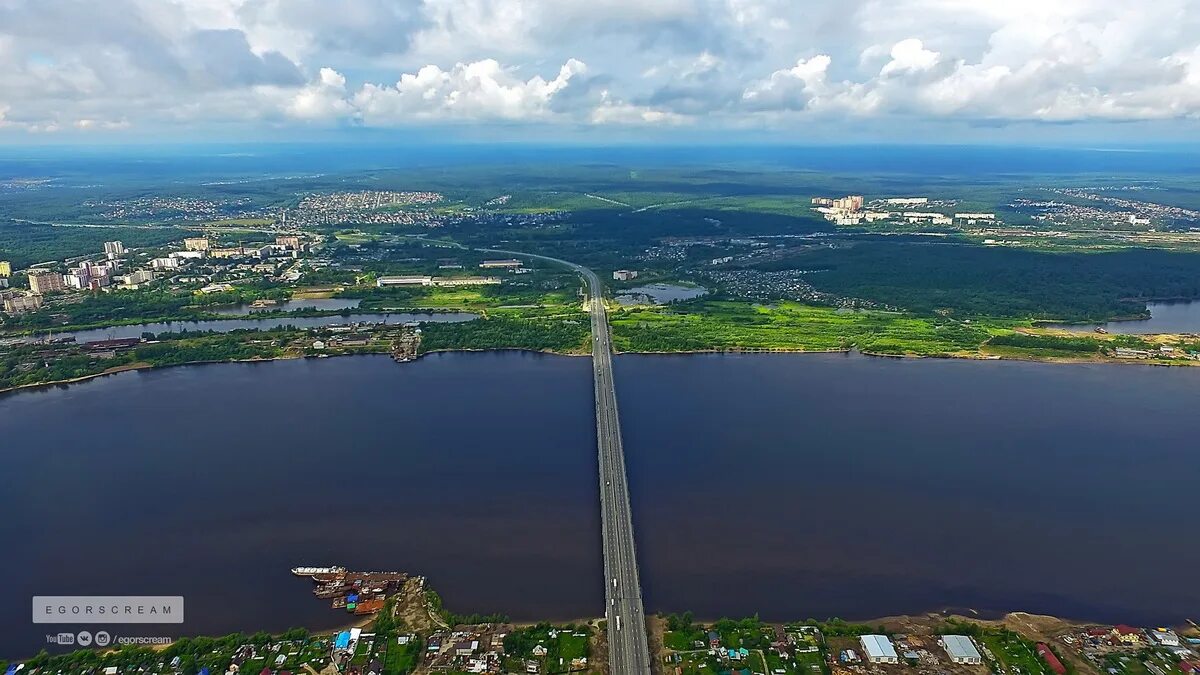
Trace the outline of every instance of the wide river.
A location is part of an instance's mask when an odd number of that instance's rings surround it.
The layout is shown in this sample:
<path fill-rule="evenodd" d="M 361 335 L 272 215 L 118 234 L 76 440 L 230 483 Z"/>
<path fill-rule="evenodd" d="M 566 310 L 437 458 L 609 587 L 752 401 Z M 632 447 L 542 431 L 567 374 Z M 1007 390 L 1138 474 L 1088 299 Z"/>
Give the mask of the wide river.
<path fill-rule="evenodd" d="M 988 611 L 1021 610 L 1145 625 L 1179 622 L 1200 608 L 1200 541 L 1191 536 L 1200 463 L 1200 369 L 887 359 L 840 355 L 618 356 L 616 376 L 648 612 L 691 609 L 703 617 L 758 613 L 769 619 L 836 616 L 863 618 L 956 606 Z M 43 647 L 47 627 L 29 622 L 30 595 L 185 595 L 187 622 L 179 627 L 125 627 L 118 636 L 337 626 L 345 619 L 288 572 L 296 564 L 332 564 L 423 573 L 455 611 L 503 611 L 518 619 L 591 617 L 603 613 L 590 360 L 506 352 L 434 355 L 400 366 L 381 356 L 184 367 L 131 373 L 0 397 L 0 450 L 6 479 L 0 492 L 0 576 L 6 583 L 0 610 L 0 657 L 28 655 Z"/>

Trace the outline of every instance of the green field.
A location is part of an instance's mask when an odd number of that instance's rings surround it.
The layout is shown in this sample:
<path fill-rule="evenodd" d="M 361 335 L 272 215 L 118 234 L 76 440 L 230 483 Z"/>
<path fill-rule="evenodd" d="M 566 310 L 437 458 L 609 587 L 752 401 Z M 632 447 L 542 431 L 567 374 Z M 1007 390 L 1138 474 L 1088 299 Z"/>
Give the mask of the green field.
<path fill-rule="evenodd" d="M 973 354 L 993 334 L 1010 328 L 1015 321 L 961 321 L 871 310 L 849 311 L 790 302 L 768 304 L 722 301 L 698 301 L 669 307 L 617 309 L 611 315 L 615 348 L 625 352 L 659 352 L 748 349 L 814 351 L 846 350 L 853 347 L 868 353 L 927 355 L 933 356 Z"/>
<path fill-rule="evenodd" d="M 994 666 L 999 666 L 1000 672 L 1010 675 L 1053 675 L 1053 673 L 1037 653 L 1035 643 L 1005 629 L 985 629 L 975 636 L 991 653 L 995 660 Z M 1069 662 L 1062 660 L 1069 673 L 1073 670 Z"/>
<path fill-rule="evenodd" d="M 573 659 L 587 659 L 590 653 L 591 628 L 585 625 L 554 626 L 544 623 L 536 626 L 514 630 L 504 637 L 504 647 L 505 653 L 504 664 L 507 672 L 525 672 L 525 661 L 536 661 L 541 665 L 540 673 L 566 673 L 571 671 L 571 663 Z M 539 655 L 542 648 L 547 653 Z"/>

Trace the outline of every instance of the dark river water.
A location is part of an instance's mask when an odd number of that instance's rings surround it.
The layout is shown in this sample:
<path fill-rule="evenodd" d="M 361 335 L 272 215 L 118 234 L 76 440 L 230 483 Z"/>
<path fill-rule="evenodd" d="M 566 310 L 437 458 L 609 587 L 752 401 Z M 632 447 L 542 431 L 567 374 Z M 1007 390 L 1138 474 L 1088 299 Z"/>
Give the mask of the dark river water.
<path fill-rule="evenodd" d="M 648 612 L 694 610 L 703 617 L 760 613 L 764 618 L 827 617 L 866 618 L 952 606 L 999 611 L 1016 609 L 1114 622 L 1155 625 L 1180 621 L 1200 609 L 1200 540 L 1193 537 L 1200 429 L 1200 369 L 883 359 L 843 355 L 619 356 L 615 369 Z M 43 646 L 46 629 L 30 624 L 30 595 L 185 595 L 188 621 L 181 627 L 125 627 L 119 636 L 338 626 L 347 616 L 311 596 L 309 583 L 290 576 L 289 568 L 309 563 L 424 573 L 454 611 L 506 612 L 516 619 L 584 617 L 603 613 L 590 360 L 506 352 L 435 355 L 401 366 L 382 356 L 187 367 L 131 373 L 0 397 L 0 449 L 6 479 L 0 492 L 0 579 L 0 656 L 29 655 Z"/>
<path fill-rule="evenodd" d="M 1129 321 L 1115 321 L 1098 324 L 1047 324 L 1051 327 L 1075 330 L 1086 330 L 1100 327 L 1110 333 L 1123 334 L 1190 333 L 1200 333 L 1200 302 L 1161 302 L 1147 304 L 1147 308 L 1151 315 L 1150 319 Z"/>
<path fill-rule="evenodd" d="M 266 330 L 286 326 L 309 328 L 352 323 L 372 323 L 401 324 L 413 322 L 461 322 L 479 318 L 476 314 L 464 312 L 443 312 L 439 313 L 402 313 L 338 315 L 318 317 L 290 317 L 227 319 L 195 321 L 161 322 L 54 333 L 53 337 L 73 337 L 79 342 L 138 337 L 147 332 L 157 334 L 167 332 L 198 331 L 209 331 L 221 333 L 244 329 Z"/>

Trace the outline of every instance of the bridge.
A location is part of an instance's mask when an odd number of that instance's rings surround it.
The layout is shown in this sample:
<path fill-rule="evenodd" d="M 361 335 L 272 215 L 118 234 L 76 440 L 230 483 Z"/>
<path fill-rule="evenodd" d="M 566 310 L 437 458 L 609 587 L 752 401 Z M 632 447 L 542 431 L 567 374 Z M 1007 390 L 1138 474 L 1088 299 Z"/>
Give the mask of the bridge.
<path fill-rule="evenodd" d="M 613 375 L 611 337 L 599 278 L 591 269 L 560 259 L 520 252 L 486 249 L 490 252 L 539 259 L 568 267 L 582 276 L 588 287 L 587 306 L 591 321 L 592 346 L 602 522 L 602 535 L 609 648 L 609 672 L 615 675 L 646 675 L 650 673 L 650 659 L 625 466 Z"/>

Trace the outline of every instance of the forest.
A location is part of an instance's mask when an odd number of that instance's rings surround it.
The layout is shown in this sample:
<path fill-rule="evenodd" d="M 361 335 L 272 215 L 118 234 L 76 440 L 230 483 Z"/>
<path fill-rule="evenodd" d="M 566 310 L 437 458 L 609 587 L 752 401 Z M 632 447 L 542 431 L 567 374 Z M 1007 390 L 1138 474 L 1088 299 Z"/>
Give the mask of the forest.
<path fill-rule="evenodd" d="M 986 316 L 1077 321 L 1093 321 L 1144 315 L 1146 300 L 1200 300 L 1200 255 L 1149 249 L 1132 249 L 1099 253 L 1051 253 L 950 242 L 922 243 L 875 240 L 850 242 L 836 247 L 809 248 L 757 268 L 811 270 L 804 278 L 819 290 L 845 296 L 861 298 L 926 315 Z"/>
<path fill-rule="evenodd" d="M 127 247 L 157 246 L 185 237 L 184 231 L 173 227 L 140 228 L 124 227 L 65 227 L 6 220 L 0 220 L 0 260 L 9 260 L 16 270 L 34 264 L 58 260 L 79 255 L 101 253 L 105 241 L 121 240 Z"/>

